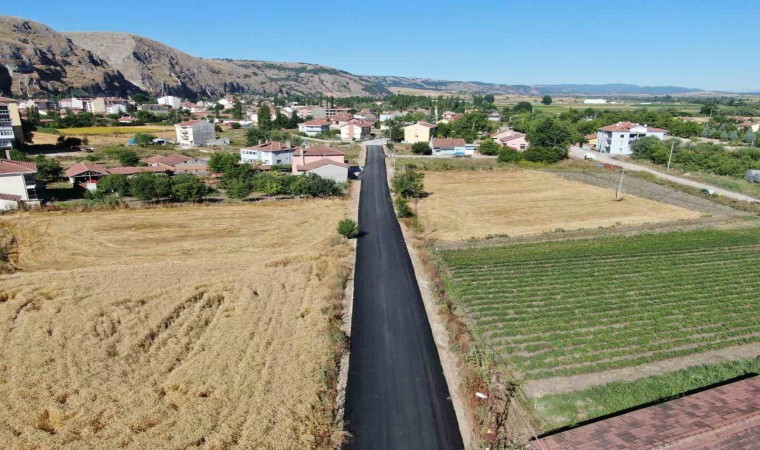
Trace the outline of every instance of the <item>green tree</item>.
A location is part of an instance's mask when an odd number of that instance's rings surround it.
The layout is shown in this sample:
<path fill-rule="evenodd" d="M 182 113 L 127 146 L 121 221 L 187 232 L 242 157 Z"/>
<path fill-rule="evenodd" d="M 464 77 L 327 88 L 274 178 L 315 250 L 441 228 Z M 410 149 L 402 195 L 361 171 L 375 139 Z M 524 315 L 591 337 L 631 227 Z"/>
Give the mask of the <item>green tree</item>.
<path fill-rule="evenodd" d="M 138 154 L 133 150 L 125 149 L 121 149 L 114 153 L 116 158 L 122 166 L 137 166 L 140 160 Z"/>
<path fill-rule="evenodd" d="M 258 128 L 266 133 L 272 129 L 273 129 L 273 123 L 271 117 L 271 110 L 267 104 L 262 105 L 257 114 L 258 120 Z"/>
<path fill-rule="evenodd" d="M 498 155 L 498 161 L 504 163 L 515 163 L 520 161 L 524 158 L 522 153 L 510 148 L 500 148 Z"/>
<path fill-rule="evenodd" d="M 417 142 L 412 145 L 411 150 L 414 154 L 425 155 L 430 155 L 432 154 L 432 150 L 428 143 L 426 142 Z"/>
<path fill-rule="evenodd" d="M 122 197 L 128 195 L 130 183 L 126 175 L 120 174 L 109 175 L 102 178 L 98 181 L 97 190 L 106 193 L 115 193 Z"/>
<path fill-rule="evenodd" d="M 156 181 L 157 175 L 150 173 L 138 173 L 129 181 L 129 191 L 132 196 L 144 202 L 148 202 L 160 198 Z"/>
<path fill-rule="evenodd" d="M 171 189 L 173 198 L 182 202 L 200 202 L 208 192 L 208 187 L 197 177 L 191 174 L 181 174 L 176 176 L 172 180 L 172 185 Z"/>
<path fill-rule="evenodd" d="M 133 140 L 136 145 L 145 146 L 151 144 L 154 139 L 156 139 L 156 136 L 151 134 L 142 133 L 138 133 L 134 135 Z"/>
<path fill-rule="evenodd" d="M 34 125 L 39 125 L 40 123 L 40 119 L 41 119 L 39 111 L 35 106 L 33 106 L 27 109 L 27 120 L 33 124 Z"/>
<path fill-rule="evenodd" d="M 227 182 L 226 194 L 229 198 L 238 199 L 242 199 L 246 198 L 250 195 L 253 190 L 252 184 L 243 179 L 234 179 Z"/>
<path fill-rule="evenodd" d="M 209 170 L 214 173 L 225 173 L 236 167 L 240 160 L 238 155 L 236 154 L 224 152 L 219 152 L 213 154 L 209 160 L 208 165 Z"/>
<path fill-rule="evenodd" d="M 385 135 L 390 141 L 395 142 L 401 142 L 404 138 L 404 129 L 395 121 L 389 121 L 388 127 L 385 131 Z"/>
<path fill-rule="evenodd" d="M 495 101 L 495 96 L 492 94 L 487 94 L 483 96 L 483 101 L 486 103 L 493 104 Z"/>
<path fill-rule="evenodd" d="M 494 155 L 498 155 L 501 148 L 501 146 L 490 138 L 482 141 L 479 146 L 478 151 L 480 154 L 493 156 Z"/>
<path fill-rule="evenodd" d="M 531 145 L 523 154 L 524 159 L 534 162 L 551 163 L 557 162 L 566 157 L 567 151 L 560 151 L 559 149 L 552 147 L 544 147 Z"/>
<path fill-rule="evenodd" d="M 756 142 L 757 137 L 755 133 L 750 129 L 749 128 L 745 134 L 744 141 L 752 145 Z"/>
<path fill-rule="evenodd" d="M 528 113 L 532 113 L 533 108 L 531 103 L 527 101 L 523 101 L 519 102 L 513 107 L 512 112 L 516 114 Z M 507 115 L 509 114 L 504 114 Z"/>
<path fill-rule="evenodd" d="M 258 145 L 259 144 L 266 140 L 266 134 L 262 129 L 255 127 L 251 127 L 253 128 L 248 129 L 246 133 L 246 142 L 248 146 Z"/>
<path fill-rule="evenodd" d="M 552 104 L 553 99 L 552 98 L 550 95 L 544 95 L 541 102 L 543 102 L 541 103 L 548 106 L 548 105 Z"/>
<path fill-rule="evenodd" d="M 42 155 L 35 156 L 35 161 L 37 168 L 37 179 L 47 182 L 55 181 L 61 178 L 63 174 L 63 169 L 59 162 L 55 159 L 47 158 Z"/>
<path fill-rule="evenodd" d="M 739 139 L 738 132 L 735 130 L 729 134 L 729 139 L 732 141 L 738 141 Z"/>
<path fill-rule="evenodd" d="M 392 186 L 394 191 L 400 196 L 418 198 L 424 194 L 424 186 L 423 184 L 424 174 L 411 169 L 407 169 L 402 172 L 397 172 L 392 179 Z"/>
<path fill-rule="evenodd" d="M 568 147 L 573 141 L 573 133 L 567 124 L 554 117 L 545 117 L 528 130 L 526 137 L 531 146 L 561 149 L 566 152 Z"/>
<path fill-rule="evenodd" d="M 232 118 L 238 120 L 243 119 L 244 116 L 242 104 L 237 98 L 234 101 L 233 106 L 231 109 Z"/>

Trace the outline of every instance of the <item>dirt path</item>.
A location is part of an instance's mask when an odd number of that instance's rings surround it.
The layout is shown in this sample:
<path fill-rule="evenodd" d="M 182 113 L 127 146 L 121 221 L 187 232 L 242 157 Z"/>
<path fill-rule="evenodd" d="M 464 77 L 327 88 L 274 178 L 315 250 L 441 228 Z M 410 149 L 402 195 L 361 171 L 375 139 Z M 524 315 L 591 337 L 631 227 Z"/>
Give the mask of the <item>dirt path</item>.
<path fill-rule="evenodd" d="M 532 397 L 540 397 L 545 395 L 572 392 L 619 381 L 631 381 L 650 376 L 668 373 L 694 366 L 715 364 L 760 356 L 760 344 L 755 343 L 746 345 L 715 350 L 693 355 L 665 360 L 637 366 L 610 370 L 601 372 L 562 377 L 555 377 L 538 380 L 529 381 L 522 385 L 526 394 Z"/>

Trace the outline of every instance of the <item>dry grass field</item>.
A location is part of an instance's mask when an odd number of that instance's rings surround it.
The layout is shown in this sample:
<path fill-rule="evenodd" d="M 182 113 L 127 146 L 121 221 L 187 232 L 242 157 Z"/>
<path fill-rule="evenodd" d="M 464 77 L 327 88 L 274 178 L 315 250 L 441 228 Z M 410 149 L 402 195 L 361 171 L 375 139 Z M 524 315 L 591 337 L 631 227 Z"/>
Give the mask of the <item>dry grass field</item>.
<path fill-rule="evenodd" d="M 619 224 L 640 224 L 698 218 L 701 213 L 628 195 L 621 201 L 615 201 L 613 191 L 564 179 L 554 175 L 535 171 L 519 170 L 497 170 L 493 171 L 465 171 L 425 172 L 425 190 L 431 194 L 418 202 L 419 215 L 426 230 L 432 237 L 446 241 L 452 241 L 506 234 L 511 236 L 534 234 L 562 229 L 594 228 Z"/>
<path fill-rule="evenodd" d="M 339 338 L 334 331 L 352 249 L 345 240 L 336 238 L 335 225 L 347 214 L 346 200 L 314 200 L 230 206 L 187 207 L 83 213 L 28 213 L 1 217 L 0 225 L 15 231 L 18 247 L 16 274 L 0 275 L 0 440 L 6 448 L 304 448 L 325 447 L 341 433 L 334 428 L 330 379 Z"/>

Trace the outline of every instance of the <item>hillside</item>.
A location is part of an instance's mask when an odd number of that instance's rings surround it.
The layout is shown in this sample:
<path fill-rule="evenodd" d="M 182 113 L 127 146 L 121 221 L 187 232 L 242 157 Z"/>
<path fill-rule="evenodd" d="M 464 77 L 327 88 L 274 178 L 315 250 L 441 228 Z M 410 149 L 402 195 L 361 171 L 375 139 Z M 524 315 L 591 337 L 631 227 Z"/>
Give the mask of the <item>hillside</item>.
<path fill-rule="evenodd" d="M 0 92 L 15 95 L 56 94 L 76 89 L 95 95 L 125 95 L 142 91 L 156 94 L 163 92 L 189 98 L 219 96 L 229 93 L 277 93 L 322 94 L 332 96 L 371 95 L 388 93 L 383 87 L 376 86 L 373 82 L 336 69 L 313 64 L 295 63 L 277 63 L 241 60 L 208 60 L 195 57 L 150 39 L 123 33 L 96 32 L 90 33 L 60 33 L 42 24 L 21 18 L 0 16 L 0 58 L 4 62 L 0 69 Z"/>

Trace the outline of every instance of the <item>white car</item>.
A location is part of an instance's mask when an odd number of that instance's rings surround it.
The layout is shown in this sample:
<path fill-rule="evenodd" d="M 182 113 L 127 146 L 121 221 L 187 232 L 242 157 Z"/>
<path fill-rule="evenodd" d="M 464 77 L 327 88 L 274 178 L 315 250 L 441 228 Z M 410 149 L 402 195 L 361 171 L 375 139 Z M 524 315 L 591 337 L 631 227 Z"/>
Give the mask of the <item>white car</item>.
<path fill-rule="evenodd" d="M 586 153 L 584 156 L 584 159 L 587 160 L 592 160 L 596 161 L 597 159 L 597 157 L 595 155 L 590 153 Z"/>

